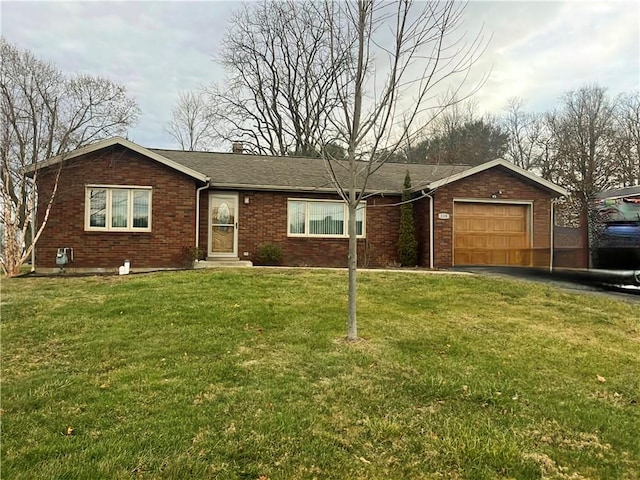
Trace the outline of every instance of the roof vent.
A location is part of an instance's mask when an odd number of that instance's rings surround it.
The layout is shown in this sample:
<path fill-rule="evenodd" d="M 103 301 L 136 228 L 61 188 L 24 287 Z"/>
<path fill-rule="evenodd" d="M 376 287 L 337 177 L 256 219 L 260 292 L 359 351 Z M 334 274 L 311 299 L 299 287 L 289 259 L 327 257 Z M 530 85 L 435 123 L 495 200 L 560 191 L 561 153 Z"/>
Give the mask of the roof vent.
<path fill-rule="evenodd" d="M 232 153 L 237 154 L 243 154 L 244 152 L 244 147 L 242 142 L 233 142 L 232 145 Z"/>

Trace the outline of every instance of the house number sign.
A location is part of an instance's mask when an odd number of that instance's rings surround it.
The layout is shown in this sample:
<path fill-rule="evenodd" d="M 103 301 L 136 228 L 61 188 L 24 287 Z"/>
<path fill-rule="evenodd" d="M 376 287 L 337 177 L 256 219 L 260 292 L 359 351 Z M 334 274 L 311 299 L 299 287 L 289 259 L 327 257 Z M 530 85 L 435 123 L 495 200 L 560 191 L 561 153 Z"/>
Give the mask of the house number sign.
<path fill-rule="evenodd" d="M 446 220 L 450 219 L 450 215 L 447 213 L 439 213 L 438 215 L 438 219 Z"/>

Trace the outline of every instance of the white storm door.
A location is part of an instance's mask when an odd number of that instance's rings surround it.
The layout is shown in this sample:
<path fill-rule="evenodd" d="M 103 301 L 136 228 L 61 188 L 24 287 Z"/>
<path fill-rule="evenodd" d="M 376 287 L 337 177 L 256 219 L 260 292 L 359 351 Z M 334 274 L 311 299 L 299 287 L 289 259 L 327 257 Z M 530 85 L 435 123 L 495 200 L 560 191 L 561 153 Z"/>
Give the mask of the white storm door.
<path fill-rule="evenodd" d="M 237 238 L 238 222 L 237 218 L 238 206 L 238 193 L 211 193 L 209 199 L 209 210 L 210 214 L 209 231 L 209 256 L 216 257 L 237 257 Z"/>

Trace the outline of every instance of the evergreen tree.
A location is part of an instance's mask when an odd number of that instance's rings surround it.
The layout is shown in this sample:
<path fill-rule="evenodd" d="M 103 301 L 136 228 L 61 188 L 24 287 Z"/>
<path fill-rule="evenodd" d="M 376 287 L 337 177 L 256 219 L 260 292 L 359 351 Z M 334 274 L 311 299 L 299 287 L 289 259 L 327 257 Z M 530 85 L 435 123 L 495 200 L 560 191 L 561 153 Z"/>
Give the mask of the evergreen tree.
<path fill-rule="evenodd" d="M 404 187 L 402 197 L 401 214 L 398 244 L 398 256 L 401 266 L 407 266 L 414 267 L 417 263 L 417 242 L 416 238 L 413 211 L 413 203 L 409 201 L 412 196 L 410 191 L 411 183 L 409 172 L 407 171 L 404 182 Z"/>

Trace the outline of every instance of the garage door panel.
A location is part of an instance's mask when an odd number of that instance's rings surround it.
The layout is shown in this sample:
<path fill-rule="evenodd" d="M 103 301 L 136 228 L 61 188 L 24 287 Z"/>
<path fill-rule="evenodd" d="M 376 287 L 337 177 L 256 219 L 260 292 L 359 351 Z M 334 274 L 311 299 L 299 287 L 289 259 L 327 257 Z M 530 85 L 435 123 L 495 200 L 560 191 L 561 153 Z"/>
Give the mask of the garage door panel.
<path fill-rule="evenodd" d="M 523 266 L 529 265 L 531 260 L 531 249 L 506 249 L 502 250 L 480 249 L 470 249 L 460 249 L 455 251 L 454 261 L 456 265 L 491 265 L 495 266 L 500 265 Z"/>
<path fill-rule="evenodd" d="M 496 205 L 491 209 L 481 208 L 486 206 L 479 203 L 479 210 L 483 211 L 483 215 L 494 218 L 507 216 L 509 211 L 507 207 L 502 205 Z"/>
<path fill-rule="evenodd" d="M 506 215 L 513 217 L 522 218 L 523 208 L 527 208 L 520 205 L 511 205 L 507 207 Z"/>
<path fill-rule="evenodd" d="M 513 249 L 524 249 L 528 248 L 528 240 L 527 238 L 519 237 L 509 237 L 508 239 L 508 243 L 507 247 Z"/>
<path fill-rule="evenodd" d="M 487 248 L 487 238 L 482 235 L 477 235 L 467 234 L 467 235 L 456 236 L 455 247 L 460 248 Z"/>
<path fill-rule="evenodd" d="M 472 208 L 473 204 L 456 204 L 456 211 L 458 215 L 470 215 L 472 211 Z"/>
<path fill-rule="evenodd" d="M 510 225 L 508 221 L 504 219 L 496 218 L 491 223 L 491 232 L 495 232 L 499 233 L 512 231 L 511 230 Z"/>
<path fill-rule="evenodd" d="M 504 218 L 494 218 L 485 222 L 486 227 L 484 231 L 488 232 L 491 231 L 499 233 L 512 233 L 520 235 L 524 232 L 526 232 L 526 224 L 525 220 L 520 218 L 516 219 Z"/>
<path fill-rule="evenodd" d="M 470 227 L 470 219 L 468 218 L 461 218 L 459 224 L 459 231 L 464 232 L 465 232 L 469 231 Z"/>
<path fill-rule="evenodd" d="M 493 249 L 506 249 L 510 248 L 510 240 L 508 237 L 496 236 L 490 236 L 492 237 L 487 237 L 488 241 L 486 243 L 486 248 Z"/>
<path fill-rule="evenodd" d="M 454 265 L 529 265 L 530 259 L 530 238 L 528 227 L 529 205 L 469 203 L 456 202 L 454 208 Z"/>
<path fill-rule="evenodd" d="M 486 219 L 480 218 L 473 218 L 475 219 L 471 219 L 469 229 L 470 232 L 484 232 L 486 231 L 488 227 Z"/>

